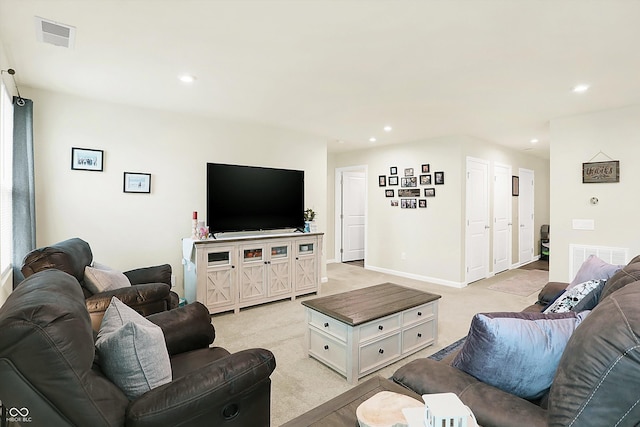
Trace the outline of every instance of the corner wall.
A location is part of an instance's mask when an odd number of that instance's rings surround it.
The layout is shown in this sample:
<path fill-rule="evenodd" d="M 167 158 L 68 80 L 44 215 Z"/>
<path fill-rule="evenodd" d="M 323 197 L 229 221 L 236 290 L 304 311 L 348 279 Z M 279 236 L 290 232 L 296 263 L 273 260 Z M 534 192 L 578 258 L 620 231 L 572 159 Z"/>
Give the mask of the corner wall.
<path fill-rule="evenodd" d="M 327 176 L 328 208 L 331 213 L 335 210 L 335 169 L 365 164 L 368 169 L 367 197 L 366 266 L 371 269 L 392 272 L 401 272 L 409 277 L 457 286 L 465 281 L 465 228 L 466 156 L 490 160 L 490 182 L 493 175 L 493 162 L 512 165 L 513 174 L 517 175 L 519 167 L 535 171 L 535 210 L 534 251 L 538 255 L 539 226 L 549 222 L 549 161 L 538 157 L 468 137 L 445 137 L 422 141 L 333 154 L 329 155 Z M 436 190 L 436 198 L 427 198 L 428 207 L 424 209 L 403 209 L 389 206 L 390 200 L 384 196 L 384 188 L 378 187 L 378 175 L 389 175 L 389 166 L 398 166 L 398 176 L 402 177 L 405 166 L 414 168 L 416 177 L 420 175 L 419 169 L 422 163 L 430 163 L 432 176 L 434 171 L 445 171 L 445 185 L 432 185 Z M 338 259 L 335 250 L 335 222 L 331 214 L 327 226 L 327 259 Z M 513 227 L 513 264 L 518 262 L 518 244 L 517 227 Z M 517 224 L 518 198 L 513 196 L 513 224 Z M 492 216 L 492 197 L 490 203 Z"/>
<path fill-rule="evenodd" d="M 28 88 L 23 95 L 34 100 L 34 136 L 35 144 L 37 245 L 42 246 L 72 237 L 79 237 L 89 242 L 96 260 L 121 270 L 170 262 L 174 273 L 178 292 L 182 292 L 181 238 L 190 236 L 192 211 L 198 211 L 200 218 L 204 218 L 206 211 L 206 162 L 219 162 L 305 170 L 305 205 L 321 212 L 326 211 L 326 142 L 320 137 L 271 127 L 106 103 L 48 91 Z M 91 148 L 104 150 L 104 172 L 77 171 L 70 168 L 71 147 Z M 123 193 L 123 175 L 124 171 L 151 173 L 151 194 Z M 326 229 L 321 215 L 318 219 L 319 232 Z M 251 194 L 246 194 L 247 204 L 251 203 Z M 323 261 L 322 276 L 326 277 L 326 269 Z"/>
<path fill-rule="evenodd" d="M 640 105 L 622 108 L 553 120 L 551 124 L 551 222 L 551 240 L 550 279 L 557 281 L 570 281 L 569 274 L 569 244 L 576 244 L 629 248 L 630 257 L 640 254 L 640 237 L 636 227 L 640 213 L 640 206 L 636 196 L 640 179 L 640 170 L 635 161 L 640 155 Z M 582 163 L 593 161 L 606 161 L 610 158 L 620 161 L 620 181 L 615 183 L 582 184 Z M 573 230 L 572 219 L 594 219 L 595 230 Z M 597 197 L 600 202 L 596 205 L 590 204 L 591 197 Z"/>

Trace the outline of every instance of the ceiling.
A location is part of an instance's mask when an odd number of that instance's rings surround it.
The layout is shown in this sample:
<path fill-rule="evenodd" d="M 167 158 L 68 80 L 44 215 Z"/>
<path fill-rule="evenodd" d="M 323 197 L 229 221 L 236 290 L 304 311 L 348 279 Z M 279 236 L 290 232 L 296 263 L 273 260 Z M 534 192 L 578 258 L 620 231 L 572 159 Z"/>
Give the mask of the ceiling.
<path fill-rule="evenodd" d="M 113 102 L 265 124 L 312 133 L 327 139 L 329 151 L 341 151 L 448 136 L 471 136 L 548 158 L 550 119 L 640 103 L 640 59 L 637 43 L 640 39 L 640 1 L 628 0 L 302 0 L 292 1 L 250 0 L 217 1 L 173 0 L 0 0 L 0 40 L 19 87 L 43 88 Z M 67 49 L 36 41 L 35 16 L 76 27 L 75 48 Z M 197 76 L 194 84 L 186 85 L 176 78 L 183 72 Z M 573 85 L 587 83 L 591 90 L 581 94 L 572 93 Z M 383 130 L 385 124 L 394 127 L 390 133 Z"/>

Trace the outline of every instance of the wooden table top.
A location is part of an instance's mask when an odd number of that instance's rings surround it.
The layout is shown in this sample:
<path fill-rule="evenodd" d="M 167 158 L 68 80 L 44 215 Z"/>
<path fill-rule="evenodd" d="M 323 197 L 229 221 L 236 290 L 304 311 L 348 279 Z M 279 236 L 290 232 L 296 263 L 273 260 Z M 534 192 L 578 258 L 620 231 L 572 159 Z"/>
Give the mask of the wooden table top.
<path fill-rule="evenodd" d="M 441 298 L 440 295 L 430 293 L 390 283 L 381 284 L 352 291 L 302 301 L 303 305 L 321 313 L 336 319 L 351 326 L 356 326 L 370 321 L 406 310 Z"/>
<path fill-rule="evenodd" d="M 376 376 L 364 382 L 340 395 L 286 423 L 281 427 L 344 427 L 349 426 L 358 427 L 359 424 L 357 419 L 356 412 L 359 405 L 376 394 L 381 391 L 390 391 L 409 396 L 422 403 L 422 397 L 416 393 L 380 376 Z"/>

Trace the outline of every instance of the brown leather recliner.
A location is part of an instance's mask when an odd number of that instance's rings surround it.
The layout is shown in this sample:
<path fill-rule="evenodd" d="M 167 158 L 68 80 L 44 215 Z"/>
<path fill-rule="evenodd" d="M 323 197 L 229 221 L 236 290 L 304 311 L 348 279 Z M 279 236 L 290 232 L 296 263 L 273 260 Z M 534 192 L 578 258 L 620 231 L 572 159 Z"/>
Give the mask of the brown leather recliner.
<path fill-rule="evenodd" d="M 90 314 L 94 330 L 98 330 L 106 309 L 114 296 L 144 316 L 176 308 L 179 304 L 179 299 L 177 293 L 171 291 L 171 278 L 172 270 L 169 264 L 137 269 L 124 272 L 132 286 L 93 294 L 84 284 L 85 267 L 90 266 L 93 261 L 93 255 L 89 244 L 84 240 L 77 238 L 72 238 L 53 245 L 36 249 L 25 256 L 21 270 L 26 279 L 34 273 L 48 269 L 58 269 L 74 276 L 80 284 L 85 297 L 87 308 Z"/>
<path fill-rule="evenodd" d="M 216 338 L 208 310 L 201 303 L 195 303 L 146 317 L 161 327 L 169 354 L 173 381 L 152 389 L 130 401 L 120 389 L 103 374 L 95 354 L 94 335 L 82 292 L 75 278 L 59 270 L 48 269 L 28 277 L 18 286 L 0 309 L 0 398 L 12 425 L 47 426 L 258 426 L 268 426 L 270 421 L 270 376 L 275 368 L 275 358 L 270 351 L 263 349 L 250 349 L 231 354 L 223 348 L 208 346 Z"/>

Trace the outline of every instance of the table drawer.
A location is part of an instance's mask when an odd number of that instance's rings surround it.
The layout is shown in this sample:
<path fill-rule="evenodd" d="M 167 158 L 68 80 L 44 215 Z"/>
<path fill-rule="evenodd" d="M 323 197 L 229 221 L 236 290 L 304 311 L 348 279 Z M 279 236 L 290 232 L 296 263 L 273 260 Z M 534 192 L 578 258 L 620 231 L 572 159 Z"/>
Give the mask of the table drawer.
<path fill-rule="evenodd" d="M 403 325 L 407 325 L 416 322 L 425 320 L 435 316 L 437 313 L 437 300 L 420 306 L 409 309 L 403 312 Z"/>
<path fill-rule="evenodd" d="M 313 310 L 309 309 L 309 324 L 314 326 L 323 331 L 336 337 L 345 342 L 347 338 L 347 325 L 337 320 Z"/>
<path fill-rule="evenodd" d="M 399 313 L 394 315 L 372 321 L 360 326 L 360 344 L 368 340 L 388 333 L 398 329 L 400 327 L 401 317 Z"/>
<path fill-rule="evenodd" d="M 335 369 L 342 374 L 346 376 L 346 344 L 339 341 L 333 338 L 332 337 L 310 328 L 310 333 L 309 354 L 331 367 Z"/>
<path fill-rule="evenodd" d="M 401 336 L 399 331 L 398 333 L 360 347 L 360 355 L 359 374 L 372 370 L 379 366 L 385 365 L 390 360 L 396 358 L 400 355 L 401 347 Z"/>
<path fill-rule="evenodd" d="M 436 330 L 437 324 L 435 318 L 426 322 L 410 327 L 403 331 L 402 346 L 402 354 L 434 342 L 436 335 Z"/>

